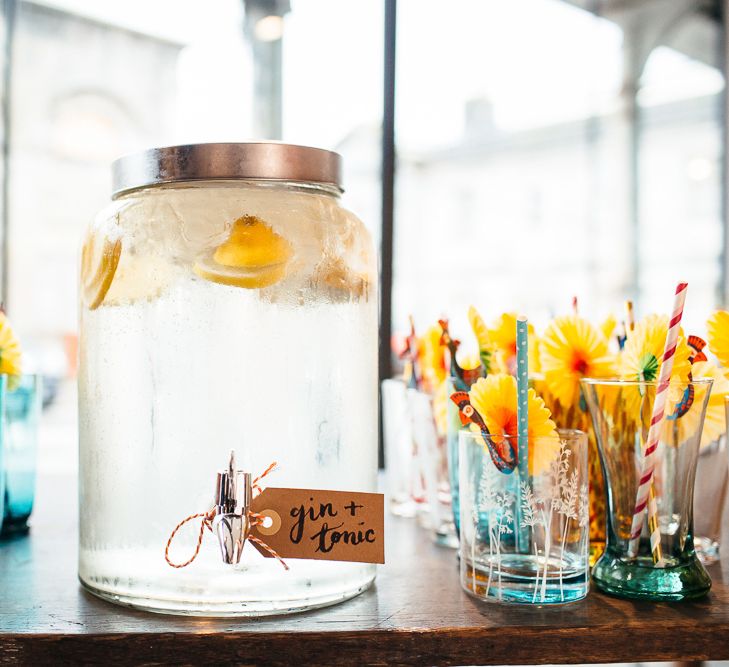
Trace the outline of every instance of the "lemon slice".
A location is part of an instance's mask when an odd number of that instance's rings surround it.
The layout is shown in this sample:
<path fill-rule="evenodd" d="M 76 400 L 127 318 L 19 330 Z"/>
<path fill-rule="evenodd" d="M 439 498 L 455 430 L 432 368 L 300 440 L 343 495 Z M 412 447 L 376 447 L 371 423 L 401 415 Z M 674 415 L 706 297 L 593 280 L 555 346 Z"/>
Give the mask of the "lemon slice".
<path fill-rule="evenodd" d="M 348 294 L 355 298 L 361 297 L 367 293 L 369 282 L 367 276 L 353 271 L 347 266 L 342 258 L 333 258 L 325 260 L 318 266 L 315 277 L 319 281 L 331 289 Z"/>
<path fill-rule="evenodd" d="M 213 251 L 196 262 L 193 269 L 197 275 L 212 282 L 251 289 L 266 287 L 275 284 L 285 276 L 287 264 L 293 254 L 290 243 L 259 218 L 248 215 L 236 220 L 228 238 Z"/>
<path fill-rule="evenodd" d="M 94 271 L 94 254 L 95 246 L 94 237 L 92 234 L 82 248 L 81 267 L 81 283 L 84 299 L 90 310 L 94 310 L 101 305 L 112 284 L 119 262 L 122 250 L 122 244 L 121 239 L 111 240 L 105 238 L 98 263 Z"/>

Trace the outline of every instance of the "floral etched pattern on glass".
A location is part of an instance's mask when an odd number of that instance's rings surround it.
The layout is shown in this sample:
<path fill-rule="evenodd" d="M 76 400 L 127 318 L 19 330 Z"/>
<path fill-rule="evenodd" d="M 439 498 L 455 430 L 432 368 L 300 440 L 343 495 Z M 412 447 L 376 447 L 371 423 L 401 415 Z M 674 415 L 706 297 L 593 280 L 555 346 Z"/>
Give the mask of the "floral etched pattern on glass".
<path fill-rule="evenodd" d="M 494 466 L 479 435 L 463 431 L 459 435 L 460 453 L 460 490 L 461 583 L 465 590 L 482 599 L 516 603 L 551 604 L 575 601 L 585 597 L 589 587 L 589 525 L 586 433 L 578 431 L 560 431 L 558 437 L 533 438 L 528 446 L 553 453 L 548 465 L 521 481 L 518 471 L 505 475 Z"/>

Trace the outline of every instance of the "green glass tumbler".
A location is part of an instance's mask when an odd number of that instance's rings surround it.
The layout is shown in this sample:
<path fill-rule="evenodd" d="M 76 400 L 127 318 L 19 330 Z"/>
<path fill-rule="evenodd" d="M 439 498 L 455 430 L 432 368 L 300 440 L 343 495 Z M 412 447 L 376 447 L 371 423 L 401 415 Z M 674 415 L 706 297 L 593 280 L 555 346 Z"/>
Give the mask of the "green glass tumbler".
<path fill-rule="evenodd" d="M 699 449 L 705 414 L 712 383 L 711 379 L 696 380 L 689 383 L 673 381 L 667 391 L 665 414 L 659 433 L 658 446 L 653 457 L 653 475 L 649 490 L 648 507 L 639 515 L 643 525 L 639 539 L 631 539 L 633 519 L 643 467 L 644 451 L 652 416 L 657 382 L 587 379 L 582 381 L 582 390 L 593 420 L 607 491 L 607 542 L 605 551 L 593 568 L 592 576 L 598 590 L 621 597 L 657 601 L 677 601 L 702 597 L 709 591 L 712 581 L 695 553 L 693 538 L 693 495 Z"/>

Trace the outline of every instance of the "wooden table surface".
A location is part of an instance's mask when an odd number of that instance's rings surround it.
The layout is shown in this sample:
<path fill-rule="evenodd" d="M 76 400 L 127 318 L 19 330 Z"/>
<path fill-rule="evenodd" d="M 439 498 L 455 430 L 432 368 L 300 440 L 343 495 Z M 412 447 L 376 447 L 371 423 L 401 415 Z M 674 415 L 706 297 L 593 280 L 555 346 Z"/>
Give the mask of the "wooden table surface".
<path fill-rule="evenodd" d="M 585 601 L 555 608 L 525 608 L 476 602 L 459 588 L 455 552 L 435 546 L 427 534 L 410 520 L 387 518 L 387 564 L 380 567 L 375 587 L 353 600 L 326 609 L 284 617 L 269 617 L 261 620 L 188 618 L 137 612 L 98 600 L 81 589 L 76 579 L 76 548 L 75 481 L 71 478 L 42 479 L 32 533 L 28 537 L 0 543 L 0 664 L 218 664 L 441 665 L 673 661 L 729 659 L 729 560 L 709 568 L 713 581 L 712 593 L 703 601 L 672 604 L 631 603 L 592 592 Z"/>

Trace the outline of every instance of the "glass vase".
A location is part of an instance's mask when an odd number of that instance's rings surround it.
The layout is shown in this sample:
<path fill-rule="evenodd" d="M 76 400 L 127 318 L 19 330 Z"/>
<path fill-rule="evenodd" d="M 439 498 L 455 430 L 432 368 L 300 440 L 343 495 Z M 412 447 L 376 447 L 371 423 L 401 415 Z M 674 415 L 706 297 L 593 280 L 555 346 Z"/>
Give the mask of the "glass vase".
<path fill-rule="evenodd" d="M 703 596 L 710 590 L 711 581 L 695 552 L 693 538 L 693 494 L 698 454 L 705 413 L 712 383 L 711 379 L 696 380 L 690 383 L 672 382 L 667 392 L 665 412 L 654 457 L 654 472 L 649 491 L 648 507 L 642 514 L 643 527 L 639 539 L 630 539 L 643 463 L 644 451 L 652 415 L 657 383 L 653 382 L 587 379 L 582 381 L 583 392 L 592 416 L 607 488 L 607 542 L 605 551 L 593 569 L 593 578 L 599 590 L 622 597 L 660 601 L 675 601 Z M 651 536 L 656 544 L 652 549 Z"/>
<path fill-rule="evenodd" d="M 460 483 L 460 572 L 462 588 L 477 598 L 490 601 L 530 604 L 557 604 L 575 601 L 585 597 L 589 588 L 589 516 L 588 511 L 587 438 L 585 433 L 573 430 L 559 431 L 559 436 L 530 439 L 532 467 L 528 479 L 521 479 L 518 469 L 509 474 L 503 473 L 493 464 L 487 444 L 481 435 L 464 430 L 459 433 Z M 498 447 L 516 439 L 506 436 L 489 436 L 491 446 Z"/>

